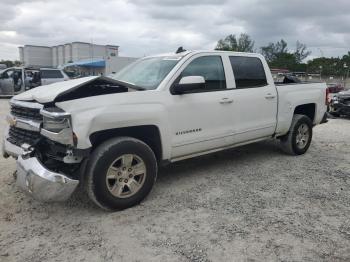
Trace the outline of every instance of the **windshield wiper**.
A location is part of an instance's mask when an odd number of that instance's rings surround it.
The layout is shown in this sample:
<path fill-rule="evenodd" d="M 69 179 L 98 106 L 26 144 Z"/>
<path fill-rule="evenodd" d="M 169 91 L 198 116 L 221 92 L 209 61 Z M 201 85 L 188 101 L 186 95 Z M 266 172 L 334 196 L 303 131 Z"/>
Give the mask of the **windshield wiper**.
<path fill-rule="evenodd" d="M 128 85 L 131 85 L 126 87 L 134 89 L 136 90 L 141 91 L 147 90 L 147 89 L 136 85 L 130 84 Z M 124 85 L 126 86 L 126 84 Z"/>
<path fill-rule="evenodd" d="M 119 80 L 113 78 L 109 78 L 111 79 L 116 83 L 120 85 L 122 85 L 128 88 L 134 89 L 140 91 L 142 91 L 147 90 L 147 89 L 136 85 L 128 82 Z"/>

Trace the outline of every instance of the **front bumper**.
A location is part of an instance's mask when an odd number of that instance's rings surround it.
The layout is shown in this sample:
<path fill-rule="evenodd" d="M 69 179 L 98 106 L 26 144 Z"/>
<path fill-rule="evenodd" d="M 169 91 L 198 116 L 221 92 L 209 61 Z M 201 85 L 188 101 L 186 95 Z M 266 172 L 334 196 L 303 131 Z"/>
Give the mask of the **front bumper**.
<path fill-rule="evenodd" d="M 8 134 L 9 132 L 9 127 L 7 124 L 5 127 L 4 134 L 2 142 L 1 151 L 1 153 L 4 158 L 8 158 L 10 156 L 16 158 L 20 155 L 24 153 L 21 147 L 18 146 L 11 143 L 7 140 L 9 136 Z"/>
<path fill-rule="evenodd" d="M 15 158 L 16 158 L 20 155 L 24 153 L 23 149 L 20 147 L 13 144 L 8 141 L 6 137 L 3 139 L 2 148 L 2 156 L 5 158 L 9 158 L 7 157 L 11 156 Z"/>
<path fill-rule="evenodd" d="M 31 195 L 34 198 L 41 201 L 48 202 L 64 201 L 68 199 L 75 190 L 79 184 L 79 180 L 75 180 L 66 176 L 62 174 L 51 171 L 44 167 L 39 161 L 36 157 L 28 157 L 19 155 L 17 161 L 17 185 L 27 193 Z"/>
<path fill-rule="evenodd" d="M 350 104 L 346 104 L 338 101 L 335 102 L 335 101 L 331 104 L 331 108 L 330 112 L 339 113 L 337 114 L 346 115 L 350 115 Z"/>

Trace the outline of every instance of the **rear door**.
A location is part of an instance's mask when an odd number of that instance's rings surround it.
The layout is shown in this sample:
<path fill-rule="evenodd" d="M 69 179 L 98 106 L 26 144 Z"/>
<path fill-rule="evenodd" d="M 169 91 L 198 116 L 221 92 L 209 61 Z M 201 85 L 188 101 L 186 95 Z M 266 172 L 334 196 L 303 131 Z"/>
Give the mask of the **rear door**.
<path fill-rule="evenodd" d="M 250 56 L 235 56 L 231 55 L 229 58 L 235 83 L 234 106 L 233 123 L 235 123 L 235 142 L 242 142 L 261 138 L 269 136 L 273 134 L 275 130 L 277 118 L 277 91 L 272 79 L 267 78 L 266 70 L 269 70 L 267 64 L 263 64 L 262 60 L 258 57 Z"/>
<path fill-rule="evenodd" d="M 52 69 L 41 69 L 41 81 L 42 85 L 45 85 L 57 82 L 63 81 L 65 80 L 64 76 L 60 70 Z"/>

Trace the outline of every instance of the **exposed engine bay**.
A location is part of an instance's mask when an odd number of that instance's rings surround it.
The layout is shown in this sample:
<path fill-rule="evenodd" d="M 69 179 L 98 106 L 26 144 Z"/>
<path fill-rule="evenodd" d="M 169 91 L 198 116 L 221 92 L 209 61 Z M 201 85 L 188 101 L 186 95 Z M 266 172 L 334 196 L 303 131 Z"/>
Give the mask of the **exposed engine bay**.
<path fill-rule="evenodd" d="M 97 79 L 69 90 L 59 95 L 55 100 L 55 102 L 59 102 L 94 96 L 111 94 L 127 92 L 130 90 L 130 84 L 124 83 L 105 77 L 97 78 Z"/>

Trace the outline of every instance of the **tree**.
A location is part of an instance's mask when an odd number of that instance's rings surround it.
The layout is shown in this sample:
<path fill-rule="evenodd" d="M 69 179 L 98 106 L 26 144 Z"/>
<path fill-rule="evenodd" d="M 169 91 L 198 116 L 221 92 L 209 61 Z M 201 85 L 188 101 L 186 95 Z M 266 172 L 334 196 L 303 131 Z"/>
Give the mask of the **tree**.
<path fill-rule="evenodd" d="M 281 53 L 277 54 L 275 59 L 269 63 L 270 66 L 274 68 L 285 68 L 294 71 L 297 66 L 298 63 L 294 54 L 290 53 Z"/>
<path fill-rule="evenodd" d="M 219 40 L 215 49 L 216 50 L 228 51 L 247 52 L 253 52 L 254 50 L 254 42 L 249 35 L 243 33 L 237 38 L 235 34 L 231 34 L 222 39 Z"/>
<path fill-rule="evenodd" d="M 316 58 L 311 60 L 307 62 L 308 71 L 312 73 L 318 73 L 321 71 L 320 67 L 322 67 L 322 75 L 325 76 L 336 76 L 340 77 L 341 76 L 345 76 L 346 74 L 347 69 L 343 67 L 345 62 L 348 65 L 346 58 L 346 54 L 342 59 L 338 58 L 330 57 L 332 58 L 322 57 Z"/>
<path fill-rule="evenodd" d="M 261 47 L 261 52 L 264 56 L 267 61 L 270 62 L 274 61 L 274 60 L 278 59 L 278 56 L 282 55 L 280 54 L 284 54 L 288 53 L 287 44 L 282 38 L 281 40 L 276 43 L 270 43 L 266 46 L 265 47 Z"/>
<path fill-rule="evenodd" d="M 301 43 L 298 40 L 296 43 L 296 49 L 294 53 L 297 62 L 300 63 L 311 54 L 311 51 L 307 51 L 307 49 L 306 45 Z"/>
<path fill-rule="evenodd" d="M 305 58 L 311 54 L 307 49 L 306 45 L 301 43 L 298 40 L 296 43 L 296 49 L 293 53 L 288 50 L 287 43 L 285 40 L 281 39 L 281 40 L 275 43 L 269 43 L 267 46 L 261 47 L 261 52 L 271 67 L 284 68 L 294 71 L 305 71 L 306 67 L 306 64 L 301 63 Z"/>
<path fill-rule="evenodd" d="M 347 53 L 347 54 L 342 57 L 342 59 L 341 59 L 343 64 L 346 63 L 349 67 L 350 65 L 350 52 Z"/>
<path fill-rule="evenodd" d="M 8 67 L 20 66 L 19 65 L 21 64 L 20 61 L 14 60 L 16 61 L 7 60 L 3 60 L 3 58 L 0 62 L 0 64 L 4 64 Z"/>

